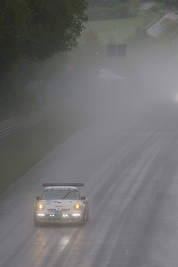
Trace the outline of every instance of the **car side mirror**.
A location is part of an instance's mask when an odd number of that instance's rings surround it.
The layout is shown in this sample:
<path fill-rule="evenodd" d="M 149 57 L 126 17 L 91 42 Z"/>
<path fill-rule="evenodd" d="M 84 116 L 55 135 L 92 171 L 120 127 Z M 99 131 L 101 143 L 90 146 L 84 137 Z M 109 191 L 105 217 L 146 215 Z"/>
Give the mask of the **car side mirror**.
<path fill-rule="evenodd" d="M 38 196 L 37 195 L 36 200 L 40 200 L 41 198 L 42 197 Z"/>
<path fill-rule="evenodd" d="M 85 196 L 81 196 L 81 200 L 85 200 L 87 198 Z"/>

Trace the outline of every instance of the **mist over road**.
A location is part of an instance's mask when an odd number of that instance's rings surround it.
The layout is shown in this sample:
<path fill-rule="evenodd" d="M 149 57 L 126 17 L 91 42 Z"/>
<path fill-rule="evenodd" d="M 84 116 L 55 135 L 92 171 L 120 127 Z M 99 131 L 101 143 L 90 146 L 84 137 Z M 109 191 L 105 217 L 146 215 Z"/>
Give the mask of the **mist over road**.
<path fill-rule="evenodd" d="M 175 92 L 167 91 L 158 82 L 154 88 L 148 85 L 138 90 L 130 86 L 124 90 L 108 92 L 106 96 L 98 92 L 91 105 L 85 105 L 81 97 L 78 101 L 69 101 L 70 105 L 77 105 L 81 112 L 84 107 L 89 112 L 95 114 L 95 121 L 85 129 L 77 133 L 57 148 L 9 189 L 0 199 L 0 267 L 117 267 L 141 267 L 146 266 L 177 267 L 178 257 L 177 249 L 178 245 L 178 112 L 178 104 L 173 101 Z M 69 225 L 33 227 L 33 207 L 36 197 L 42 192 L 42 182 L 84 182 L 85 186 L 81 192 L 89 199 L 90 211 L 90 221 L 84 226 Z"/>

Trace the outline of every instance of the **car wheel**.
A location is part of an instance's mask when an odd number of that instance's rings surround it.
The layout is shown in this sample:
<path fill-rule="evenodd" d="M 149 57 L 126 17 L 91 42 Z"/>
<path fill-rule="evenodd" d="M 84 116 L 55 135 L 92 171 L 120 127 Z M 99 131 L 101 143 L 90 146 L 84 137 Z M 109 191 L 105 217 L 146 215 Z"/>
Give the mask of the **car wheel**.
<path fill-rule="evenodd" d="M 89 210 L 88 208 L 87 214 L 86 221 L 89 221 Z"/>
<path fill-rule="evenodd" d="M 87 213 L 85 209 L 83 217 L 83 222 L 82 220 L 83 225 L 85 225 L 87 220 Z"/>
<path fill-rule="evenodd" d="M 40 223 L 36 220 L 36 217 L 34 213 L 34 226 L 39 226 Z"/>

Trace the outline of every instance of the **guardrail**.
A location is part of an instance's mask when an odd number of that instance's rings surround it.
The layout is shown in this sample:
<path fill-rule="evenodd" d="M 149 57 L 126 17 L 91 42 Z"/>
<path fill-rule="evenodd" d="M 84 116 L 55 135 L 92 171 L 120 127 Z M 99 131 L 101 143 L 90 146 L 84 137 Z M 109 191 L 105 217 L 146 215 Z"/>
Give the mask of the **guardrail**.
<path fill-rule="evenodd" d="M 56 114 L 59 108 L 59 104 L 54 105 L 50 106 L 49 106 L 40 110 L 41 111 L 31 113 L 31 114 L 24 116 L 20 116 L 12 118 L 11 119 L 0 122 L 0 138 L 1 138 L 11 133 L 11 132 L 20 130 L 28 127 L 38 123 L 44 119 Z"/>

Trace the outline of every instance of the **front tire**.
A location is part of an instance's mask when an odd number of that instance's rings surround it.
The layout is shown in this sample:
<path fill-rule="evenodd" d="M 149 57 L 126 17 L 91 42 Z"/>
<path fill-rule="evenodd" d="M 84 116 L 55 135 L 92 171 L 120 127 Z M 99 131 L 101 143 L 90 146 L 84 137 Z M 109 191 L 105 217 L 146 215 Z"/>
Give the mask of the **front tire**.
<path fill-rule="evenodd" d="M 34 226 L 39 226 L 40 223 L 37 221 L 36 216 L 34 213 Z"/>
<path fill-rule="evenodd" d="M 83 216 L 83 222 L 82 220 L 83 225 L 85 225 L 87 220 L 87 214 L 85 209 Z"/>
<path fill-rule="evenodd" d="M 87 216 L 86 221 L 89 221 L 89 208 L 87 211 Z"/>

